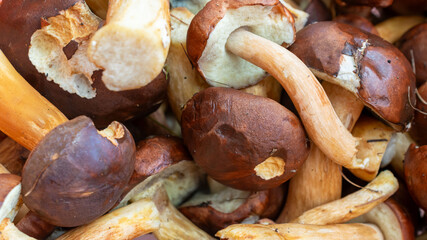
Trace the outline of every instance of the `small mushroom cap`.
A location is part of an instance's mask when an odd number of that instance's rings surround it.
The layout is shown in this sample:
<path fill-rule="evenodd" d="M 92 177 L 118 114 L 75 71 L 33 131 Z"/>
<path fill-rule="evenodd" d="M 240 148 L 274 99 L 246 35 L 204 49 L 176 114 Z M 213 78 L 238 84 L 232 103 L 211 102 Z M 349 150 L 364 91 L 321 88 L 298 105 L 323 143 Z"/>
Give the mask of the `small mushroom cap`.
<path fill-rule="evenodd" d="M 422 23 L 412 28 L 403 35 L 400 41 L 399 48 L 411 63 L 415 69 L 415 73 L 417 81 L 418 87 L 427 81 L 427 23 Z"/>
<path fill-rule="evenodd" d="M 332 22 L 321 22 L 310 25 L 298 32 L 295 43 L 288 49 L 299 57 L 314 73 L 319 78 L 338 84 L 357 95 L 360 99 L 367 106 L 397 130 L 403 130 L 407 128 L 412 120 L 414 111 L 410 104 L 415 105 L 415 78 L 410 64 L 402 53 L 391 44 L 375 35 L 361 31 L 357 28 L 342 23 Z"/>
<path fill-rule="evenodd" d="M 124 193 L 126 193 L 139 183 L 149 177 L 182 160 L 191 160 L 191 157 L 180 138 L 165 136 L 156 136 L 139 142 L 137 146 L 135 164 L 135 169 Z"/>
<path fill-rule="evenodd" d="M 309 148 L 305 133 L 300 122 L 294 114 L 276 102 L 270 99 L 252 95 L 233 89 L 215 87 L 204 90 L 195 95 L 187 104 L 182 115 L 182 134 L 185 143 L 197 164 L 211 177 L 222 184 L 238 189 L 247 190 L 258 190 L 275 188 L 296 174 L 297 170 L 307 158 Z"/>
<path fill-rule="evenodd" d="M 106 212 L 116 203 L 133 173 L 135 156 L 135 145 L 132 137 L 126 128 L 115 121 L 106 130 L 98 131 L 89 118 L 82 116 L 69 121 L 57 127 L 47 134 L 31 153 L 23 169 L 22 180 L 24 201 L 28 208 L 36 213 L 44 220 L 53 225 L 69 227 L 82 225 L 92 221 Z"/>
<path fill-rule="evenodd" d="M 421 146 L 419 147 L 412 144 L 409 148 L 405 156 L 404 166 L 404 170 L 405 180 L 409 192 L 414 200 L 422 209 L 427 210 L 427 145 Z"/>
<path fill-rule="evenodd" d="M 266 76 L 266 72 L 262 69 L 226 51 L 225 45 L 230 34 L 237 29 L 243 27 L 247 30 L 279 44 L 285 43 L 290 44 L 294 41 L 295 35 L 294 19 L 289 11 L 277 0 L 250 0 L 234 1 L 212 0 L 196 15 L 192 21 L 187 34 L 187 43 L 188 55 L 199 71 L 201 75 L 211 86 L 224 87 L 243 88 L 255 84 L 261 80 Z"/>
<path fill-rule="evenodd" d="M 367 19 L 361 16 L 354 14 L 343 14 L 345 15 L 340 15 L 335 18 L 334 21 L 339 22 L 353 26 L 358 28 L 364 31 L 377 35 L 379 35 L 379 34 L 374 25 Z"/>
<path fill-rule="evenodd" d="M 13 174 L 5 173 L 1 173 L 0 176 L 0 222 L 5 218 L 9 218 L 13 219 L 18 209 L 16 209 L 19 202 L 21 190 L 21 177 Z"/>

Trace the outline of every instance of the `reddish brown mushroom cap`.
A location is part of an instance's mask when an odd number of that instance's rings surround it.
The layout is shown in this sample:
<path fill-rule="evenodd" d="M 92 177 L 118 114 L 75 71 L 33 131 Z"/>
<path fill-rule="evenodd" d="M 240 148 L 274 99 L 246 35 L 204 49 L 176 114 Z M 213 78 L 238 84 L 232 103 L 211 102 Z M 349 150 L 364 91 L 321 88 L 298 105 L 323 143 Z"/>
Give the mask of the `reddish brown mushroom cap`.
<path fill-rule="evenodd" d="M 419 206 L 425 210 L 427 210 L 427 145 L 421 146 L 419 147 L 412 144 L 409 148 L 405 156 L 404 166 L 404 170 L 405 180 L 409 192 L 414 200 Z"/>
<path fill-rule="evenodd" d="M 279 185 L 295 175 L 297 170 L 308 156 L 308 146 L 306 136 L 301 124 L 294 114 L 273 100 L 248 94 L 237 90 L 225 88 L 208 88 L 195 95 L 187 104 L 182 115 L 182 131 L 184 142 L 198 165 L 211 177 L 221 183 L 238 189 L 251 190 L 269 189 Z"/>
<path fill-rule="evenodd" d="M 47 134 L 31 153 L 24 167 L 22 175 L 22 181 L 24 201 L 28 208 L 33 211 L 50 224 L 58 226 L 76 226 L 88 223 L 110 210 L 119 198 L 130 178 L 134 168 L 135 148 L 133 138 L 125 127 L 117 122 L 110 125 L 110 127 L 102 131 L 97 130 L 90 119 L 86 117 L 78 117 L 57 127 Z"/>
<path fill-rule="evenodd" d="M 400 41 L 400 46 L 399 48 L 402 52 L 413 65 L 415 71 L 417 82 L 418 87 L 427 81 L 427 23 L 422 23 L 412 28 L 407 32 L 403 35 Z"/>
<path fill-rule="evenodd" d="M 146 115 L 156 110 L 160 104 L 166 97 L 167 86 L 168 82 L 163 72 L 159 76 L 146 86 L 138 89 L 119 92 L 109 91 L 101 79 L 102 75 L 102 71 L 96 71 L 92 76 L 93 83 L 92 87 L 96 89 L 96 95 L 93 99 L 88 99 L 80 97 L 75 94 L 71 94 L 63 90 L 56 84 L 46 80 L 46 76 L 38 72 L 29 59 L 28 54 L 32 34 L 41 27 L 41 19 L 52 17 L 57 15 L 62 10 L 64 10 L 83 0 L 67 0 L 61 1 L 49 0 L 43 1 L 43 4 L 37 1 L 13 0 L 4 0 L 0 6 L 0 28 L 4 34 L 0 34 L 0 48 L 8 58 L 12 64 L 23 77 L 45 97 L 63 112 L 70 119 L 81 115 L 85 115 L 91 117 L 97 126 L 104 127 L 108 125 L 112 120 L 122 121 L 138 115 Z"/>
<path fill-rule="evenodd" d="M 339 22 L 353 26 L 358 28 L 364 31 L 377 35 L 379 35 L 379 34 L 374 25 L 367 19 L 361 16 L 354 14 L 343 14 L 345 15 L 340 15 L 335 18 L 334 21 Z"/>
<path fill-rule="evenodd" d="M 398 130 L 407 128 L 412 120 L 414 111 L 409 102 L 410 97 L 413 106 L 415 102 L 415 78 L 410 64 L 402 53 L 392 45 L 375 35 L 364 32 L 354 27 L 345 24 L 333 22 L 319 22 L 308 26 L 299 32 L 295 42 L 289 49 L 296 55 L 319 77 L 339 84 L 356 94 L 367 106 Z"/>
<path fill-rule="evenodd" d="M 37 239 L 44 239 L 50 235 L 54 230 L 55 226 L 48 223 L 38 217 L 35 213 L 30 211 L 30 212 L 23 217 L 16 225 L 17 228 L 22 232 L 26 234 L 31 237 L 33 237 Z"/>
<path fill-rule="evenodd" d="M 289 11 L 281 4 L 279 0 L 244 0 L 234 1 L 212 0 L 194 17 L 189 27 L 187 34 L 187 48 L 189 57 L 198 69 L 202 76 L 211 86 L 224 87 L 243 88 L 255 84 L 266 77 L 266 72 L 262 69 L 236 56 L 225 50 L 225 45 L 230 34 L 237 29 L 243 27 L 249 31 L 268 39 L 278 44 L 284 43 L 289 44 L 293 43 L 295 32 L 294 19 Z"/>

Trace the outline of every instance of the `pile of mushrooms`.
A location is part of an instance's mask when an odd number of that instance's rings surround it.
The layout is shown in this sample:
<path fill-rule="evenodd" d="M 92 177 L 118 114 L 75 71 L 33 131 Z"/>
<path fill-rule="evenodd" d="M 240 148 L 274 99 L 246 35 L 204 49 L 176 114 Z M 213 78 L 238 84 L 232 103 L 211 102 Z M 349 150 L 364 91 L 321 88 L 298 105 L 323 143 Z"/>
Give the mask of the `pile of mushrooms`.
<path fill-rule="evenodd" d="M 397 240 L 424 239 L 427 234 L 427 84 L 427 33 L 426 2 L 394 0 L 88 0 L 46 1 L 0 0 L 0 147 L 0 240 L 63 239 L 136 239 L 350 239 Z"/>

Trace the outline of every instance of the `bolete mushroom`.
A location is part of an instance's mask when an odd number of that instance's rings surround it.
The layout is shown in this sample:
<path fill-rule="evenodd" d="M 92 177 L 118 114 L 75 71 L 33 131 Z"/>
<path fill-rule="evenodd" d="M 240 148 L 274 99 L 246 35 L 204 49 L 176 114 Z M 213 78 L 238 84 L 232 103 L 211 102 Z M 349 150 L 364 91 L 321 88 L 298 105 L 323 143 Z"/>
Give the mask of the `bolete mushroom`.
<path fill-rule="evenodd" d="M 0 224 L 0 240 L 36 240 L 36 239 L 29 236 L 19 230 L 13 223 L 9 218 L 6 218 L 2 220 Z"/>
<path fill-rule="evenodd" d="M 427 185 L 426 187 L 427 179 L 427 145 L 416 147 L 413 143 L 409 148 L 405 156 L 404 167 L 405 181 L 410 194 L 419 207 L 427 211 Z"/>
<path fill-rule="evenodd" d="M 88 69 L 89 62 L 86 52 L 90 37 L 98 28 L 99 19 L 91 13 L 83 0 L 68 0 L 64 1 L 48 0 L 42 2 L 18 0 L 4 0 L 0 6 L 0 28 L 4 34 L 0 35 L 0 48 L 10 60 L 14 66 L 23 77 L 45 97 L 61 110 L 69 118 L 74 118 L 81 115 L 85 115 L 91 117 L 98 127 L 106 127 L 112 120 L 123 121 L 138 115 L 146 115 L 155 110 L 166 97 L 167 80 L 163 71 L 146 86 L 138 89 L 118 92 L 108 90 L 102 80 L 102 71 L 95 71 L 92 75 Z M 69 79 L 73 76 L 81 81 L 72 86 L 77 92 L 84 88 L 92 93 L 93 98 L 89 99 L 65 91 L 57 84 L 46 79 L 56 74 L 46 72 L 49 76 L 39 72 L 31 62 L 28 55 L 32 37 L 37 31 L 39 36 L 50 41 L 40 41 L 33 45 L 32 50 L 42 63 L 46 63 L 53 68 L 45 67 L 49 71 L 60 69 L 56 76 L 67 73 L 62 79 Z M 70 42 L 62 42 L 65 40 L 69 41 L 73 38 L 73 34 L 79 34 L 86 37 L 82 39 L 78 38 Z M 85 25 L 87 21 L 92 22 L 91 27 Z M 86 91 L 81 94 L 89 97 Z M 81 50 L 75 52 L 76 48 Z M 37 49 L 38 45 L 42 49 Z M 66 46 L 63 51 L 62 46 Z"/>
<path fill-rule="evenodd" d="M 414 72 L 416 76 L 417 82 L 417 86 L 421 86 L 423 84 L 427 81 L 427 48 L 426 44 L 427 40 L 427 23 L 423 23 L 417 25 L 406 32 L 399 41 L 399 48 L 402 52 L 412 64 Z"/>
<path fill-rule="evenodd" d="M 2 113 L 0 120 L 0 129 L 23 146 L 32 151 L 24 167 L 22 174 L 22 190 L 24 201 L 27 207 L 51 224 L 59 226 L 76 226 L 90 222 L 109 210 L 119 198 L 133 171 L 134 163 L 135 145 L 132 137 L 126 128 L 118 122 L 113 122 L 109 127 L 102 131 L 98 131 L 90 119 L 82 116 L 69 121 L 63 114 L 36 91 L 17 73 L 4 55 L 0 53 L 0 93 L 3 97 L 0 106 Z M 14 89 L 13 94 L 9 89 Z"/>
<path fill-rule="evenodd" d="M 293 42 L 295 33 L 292 16 L 278 0 L 261 1 L 257 0 L 233 2 L 218 0 L 212 0 L 194 18 L 188 30 L 187 47 L 189 56 L 201 74 L 211 86 L 225 86 L 239 88 L 256 83 L 265 75 L 264 69 L 280 82 L 294 103 L 309 136 L 312 140 L 331 160 L 349 168 L 364 168 L 365 164 L 356 158 L 358 140 L 352 137 L 346 128 L 341 123 L 320 84 L 306 66 L 293 54 L 278 44 L 289 44 Z M 237 17 L 236 16 L 257 16 L 257 18 Z M 273 42 L 260 36 L 269 37 Z M 241 57 L 252 63 L 244 61 Z M 228 78 L 231 74 L 234 78 Z"/>
<path fill-rule="evenodd" d="M 22 232 L 31 237 L 38 239 L 44 239 L 50 235 L 54 230 L 56 226 L 52 225 L 41 219 L 38 215 L 33 212 L 29 211 L 16 225 L 16 227 Z"/>
<path fill-rule="evenodd" d="M 354 14 L 344 14 L 338 16 L 334 18 L 334 21 L 339 22 L 360 28 L 361 30 L 372 33 L 372 34 L 379 35 L 378 31 L 377 30 L 373 24 L 367 19 L 361 16 Z"/>
<path fill-rule="evenodd" d="M 232 224 L 241 223 L 253 223 L 262 218 L 270 218 L 274 219 L 277 215 L 282 206 L 284 195 L 284 190 L 282 186 L 268 190 L 253 192 L 243 191 L 223 186 L 221 190 L 217 191 L 213 187 L 207 191 L 203 189 L 199 191 L 188 200 L 181 205 L 178 209 L 182 213 L 195 224 L 203 230 L 212 235 L 224 228 Z"/>
<path fill-rule="evenodd" d="M 230 88 L 211 87 L 197 93 L 186 105 L 181 118 L 183 140 L 195 161 L 210 177 L 223 184 L 240 190 L 261 190 L 273 188 L 278 186 L 293 176 L 308 156 L 308 143 L 303 128 L 295 115 L 278 103 L 270 99 L 252 95 Z"/>
<path fill-rule="evenodd" d="M 384 240 L 413 240 L 415 235 L 414 226 L 409 216 L 405 211 L 394 199 L 389 199 L 383 203 L 381 203 L 370 211 L 356 218 L 351 220 L 350 222 L 355 223 L 370 223 L 374 224 L 379 227 L 381 231 L 384 235 Z"/>

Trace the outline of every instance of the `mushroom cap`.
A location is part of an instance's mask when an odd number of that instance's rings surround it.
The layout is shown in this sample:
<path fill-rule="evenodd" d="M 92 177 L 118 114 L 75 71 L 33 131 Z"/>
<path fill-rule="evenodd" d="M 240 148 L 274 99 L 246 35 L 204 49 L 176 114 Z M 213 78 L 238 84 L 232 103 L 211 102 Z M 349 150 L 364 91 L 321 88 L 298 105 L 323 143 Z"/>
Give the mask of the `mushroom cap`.
<path fill-rule="evenodd" d="M 21 190 L 21 177 L 13 174 L 5 173 L 1 173 L 0 176 L 0 222 L 5 218 L 9 218 L 13 219 L 13 218 L 17 212 L 14 211 L 19 201 Z"/>
<path fill-rule="evenodd" d="M 142 181 L 149 177 L 182 160 L 191 160 L 191 157 L 180 138 L 167 136 L 156 136 L 140 141 L 137 146 L 134 172 L 123 194 L 125 194 Z"/>
<path fill-rule="evenodd" d="M 379 34 L 374 25 L 367 19 L 361 16 L 354 14 L 344 14 L 337 16 L 334 20 L 334 21 L 339 22 L 353 26 L 358 28 L 362 30 L 379 36 Z"/>
<path fill-rule="evenodd" d="M 135 144 L 131 135 L 124 126 L 116 122 L 111 124 L 106 130 L 98 131 L 90 119 L 82 116 L 60 125 L 47 134 L 31 153 L 23 169 L 22 179 L 24 202 L 28 208 L 38 214 L 40 218 L 53 225 L 68 227 L 77 226 L 88 223 L 110 210 L 120 197 L 134 170 L 135 152 Z"/>
<path fill-rule="evenodd" d="M 30 211 L 16 224 L 16 227 L 22 232 L 26 234 L 31 237 L 33 237 L 37 239 L 45 239 L 53 232 L 56 227 L 39 218 L 34 212 Z"/>
<path fill-rule="evenodd" d="M 303 163 L 308 156 L 309 148 L 305 133 L 300 122 L 294 114 L 273 100 L 245 93 L 234 89 L 213 87 L 202 91 L 197 94 L 187 103 L 182 115 L 181 123 L 184 142 L 198 165 L 211 177 L 222 184 L 238 189 L 247 190 L 262 190 L 276 187 L 295 175 L 297 170 Z"/>
<path fill-rule="evenodd" d="M 427 83 L 425 83 L 420 87 L 418 89 L 418 93 L 419 95 L 417 101 L 416 109 L 421 110 L 419 111 L 415 111 L 413 125 L 410 133 L 416 140 L 419 145 L 427 145 L 427 114 L 425 114 L 427 111 L 427 103 L 426 105 L 427 97 Z"/>
<path fill-rule="evenodd" d="M 71 94 L 65 91 L 55 83 L 47 80 L 45 75 L 38 72 L 29 59 L 28 55 L 31 37 L 36 30 L 40 29 L 41 25 L 41 19 L 52 17 L 58 15 L 59 11 L 66 9 L 83 0 L 65 0 L 61 1 L 51 0 L 45 0 L 42 4 L 38 1 L 12 0 L 3 0 L 0 6 L 0 28 L 4 34 L 0 34 L 0 48 L 4 53 L 19 73 L 36 89 L 45 97 L 63 112 L 67 117 L 71 119 L 81 115 L 90 116 L 98 127 L 106 127 L 112 120 L 122 121 L 138 115 L 146 115 L 156 110 L 161 103 L 166 97 L 166 93 L 168 81 L 164 73 L 162 73 L 154 80 L 146 86 L 138 89 L 118 92 L 111 91 L 107 89 L 101 78 L 103 71 L 95 71 L 92 77 L 93 83 L 92 87 L 96 89 L 96 96 L 91 99 L 82 98 L 75 94 Z M 73 52 L 66 47 L 68 53 Z"/>
<path fill-rule="evenodd" d="M 187 45 L 188 55 L 199 71 L 202 77 L 212 86 L 224 87 L 243 88 L 255 84 L 265 78 L 267 73 L 262 69 L 254 65 L 227 51 L 225 45 L 230 34 L 237 29 L 243 27 L 249 31 L 268 39 L 278 44 L 286 43 L 290 44 L 294 41 L 295 35 L 294 19 L 289 11 L 281 4 L 279 0 L 244 0 L 234 1 L 212 0 L 193 18 L 187 33 Z"/>
<path fill-rule="evenodd" d="M 404 165 L 404 169 L 405 181 L 410 194 L 414 200 L 422 209 L 427 210 L 427 145 L 421 146 L 419 147 L 412 144 L 409 148 L 405 156 Z"/>
<path fill-rule="evenodd" d="M 378 7 L 382 8 L 390 6 L 393 2 L 393 0 L 335 0 L 336 3 L 341 6 L 352 5 L 365 5 L 374 7 Z"/>
<path fill-rule="evenodd" d="M 413 106 L 415 102 L 415 78 L 410 64 L 402 53 L 391 44 L 377 36 L 360 30 L 356 28 L 342 23 L 332 22 L 320 22 L 310 25 L 298 32 L 295 43 L 288 48 L 304 62 L 317 77 L 342 86 L 357 95 L 362 102 L 397 130 L 403 130 L 409 127 L 412 120 L 414 111 L 409 102 L 410 97 Z"/>
<path fill-rule="evenodd" d="M 415 73 L 417 81 L 418 87 L 427 81 L 427 23 L 422 23 L 412 28 L 403 35 L 399 42 L 400 47 L 399 48 L 411 63 L 415 65 Z"/>

